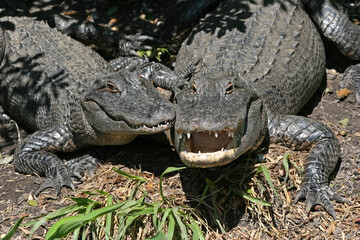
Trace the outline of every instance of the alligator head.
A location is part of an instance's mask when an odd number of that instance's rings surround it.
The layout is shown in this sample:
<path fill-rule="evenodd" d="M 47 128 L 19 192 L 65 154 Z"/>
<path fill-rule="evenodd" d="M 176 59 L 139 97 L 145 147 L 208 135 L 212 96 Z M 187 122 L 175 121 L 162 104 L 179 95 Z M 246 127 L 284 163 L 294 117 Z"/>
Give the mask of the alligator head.
<path fill-rule="evenodd" d="M 261 98 L 253 90 L 247 89 L 246 84 L 235 78 L 224 77 L 222 78 L 203 77 L 192 80 L 176 95 L 176 118 L 174 138 L 175 147 L 182 161 L 187 165 L 193 167 L 212 167 L 226 164 L 234 160 L 253 147 L 257 147 L 262 140 L 267 127 L 266 115 Z"/>
<path fill-rule="evenodd" d="M 96 131 L 102 133 L 121 133 L 135 136 L 141 134 L 151 134 L 161 132 L 172 127 L 175 116 L 175 111 L 173 105 L 162 97 L 150 82 L 143 79 L 139 78 L 137 74 L 133 72 L 121 71 L 100 78 L 94 81 L 92 85 L 87 91 L 82 106 L 87 120 Z"/>

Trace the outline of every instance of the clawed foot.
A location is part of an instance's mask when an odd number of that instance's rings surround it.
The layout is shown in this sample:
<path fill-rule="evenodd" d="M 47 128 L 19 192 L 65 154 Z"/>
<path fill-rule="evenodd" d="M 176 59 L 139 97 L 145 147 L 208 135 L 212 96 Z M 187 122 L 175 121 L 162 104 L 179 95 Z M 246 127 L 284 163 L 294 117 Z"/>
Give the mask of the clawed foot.
<path fill-rule="evenodd" d="M 47 178 L 41 185 L 35 193 L 37 197 L 44 189 L 49 188 L 54 188 L 54 192 L 55 196 L 58 196 L 63 186 L 71 188 L 74 192 L 77 187 L 73 181 L 77 179 L 80 179 L 86 175 L 92 177 L 95 173 L 98 166 L 98 163 L 96 159 L 86 154 L 85 156 L 68 161 L 63 164 L 54 167 L 54 173 L 47 177 Z"/>
<path fill-rule="evenodd" d="M 121 39 L 120 39 L 118 43 L 119 55 L 124 56 L 132 55 L 135 56 L 141 57 L 141 55 L 135 50 L 151 50 L 154 48 L 151 46 L 146 44 L 157 45 L 163 45 L 162 41 L 154 37 L 146 35 L 136 34 L 134 35 L 123 35 Z"/>
<path fill-rule="evenodd" d="M 55 174 L 54 174 L 50 176 L 43 182 L 35 193 L 36 197 L 37 196 L 45 189 L 50 188 L 54 188 L 54 193 L 56 197 L 60 194 L 61 187 L 65 186 L 70 188 L 74 191 L 75 190 L 77 186 L 73 183 L 72 177 L 68 170 L 69 169 L 65 166 L 59 166 L 57 170 L 56 168 Z"/>
<path fill-rule="evenodd" d="M 352 204 L 352 202 L 341 196 L 335 193 L 334 192 L 329 186 L 324 186 L 315 189 L 305 186 L 304 185 L 296 195 L 294 201 L 296 203 L 301 199 L 305 198 L 306 200 L 306 212 L 309 213 L 313 206 L 314 206 L 318 204 L 324 207 L 327 212 L 335 219 L 336 219 L 336 213 L 330 201 L 334 200 L 338 202 Z"/>
<path fill-rule="evenodd" d="M 89 155 L 84 155 L 84 156 L 65 162 L 65 165 L 67 165 L 69 169 L 69 172 L 72 173 L 72 177 L 75 178 L 73 177 L 80 179 L 84 177 L 84 176 L 93 177 L 97 169 L 98 165 L 98 160 L 95 158 Z"/>

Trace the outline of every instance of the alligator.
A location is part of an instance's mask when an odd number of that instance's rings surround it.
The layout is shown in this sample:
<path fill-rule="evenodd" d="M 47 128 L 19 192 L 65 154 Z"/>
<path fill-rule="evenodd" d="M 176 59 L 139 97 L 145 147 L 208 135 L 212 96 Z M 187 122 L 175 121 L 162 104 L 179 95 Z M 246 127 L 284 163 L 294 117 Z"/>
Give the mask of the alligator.
<path fill-rule="evenodd" d="M 75 189 L 73 180 L 87 174 L 93 175 L 98 164 L 95 158 L 87 155 L 67 161 L 63 161 L 54 153 L 61 152 L 71 152 L 78 149 L 94 145 L 120 145 L 129 143 L 137 136 L 162 132 L 172 127 L 175 116 L 175 111 L 173 105 L 159 94 L 150 82 L 141 78 L 137 73 L 124 70 L 114 72 L 110 65 L 99 55 L 87 47 L 54 29 L 49 27 L 46 23 L 26 17 L 2 17 L 0 23 L 0 103 L 5 111 L 20 124 L 33 132 L 18 145 L 14 154 L 13 163 L 17 172 L 46 176 L 45 180 L 35 192 L 36 196 L 46 188 L 53 187 L 56 197 L 60 192 L 61 188 L 65 186 Z"/>
<path fill-rule="evenodd" d="M 334 200 L 351 204 L 352 202 L 337 194 L 328 186 L 329 176 L 337 164 L 340 154 L 340 145 L 336 136 L 329 127 L 312 119 L 295 115 L 312 96 L 322 81 L 325 71 L 325 52 L 322 40 L 317 28 L 305 10 L 307 9 L 324 36 L 339 44 L 339 49 L 348 56 L 359 60 L 360 29 L 352 23 L 328 1 L 290 1 L 277 1 L 265 4 L 262 0 L 250 1 L 226 0 L 220 2 L 214 11 L 207 14 L 191 32 L 182 44 L 178 53 L 174 72 L 165 68 L 160 69 L 163 79 L 170 81 L 181 81 L 171 90 L 175 91 L 174 103 L 176 110 L 176 120 L 173 139 L 174 146 L 184 164 L 191 167 L 207 168 L 228 164 L 247 152 L 257 149 L 267 135 L 273 143 L 280 143 L 290 148 L 309 151 L 302 185 L 295 197 L 295 203 L 304 197 L 306 201 L 306 211 L 310 212 L 313 206 L 319 204 L 335 219 L 336 213 L 331 203 Z M 358 99 L 360 88 L 359 74 L 356 70 L 359 66 L 355 65 L 345 75 L 344 86 L 354 85 L 356 98 Z M 145 71 L 140 71 L 141 65 L 138 69 L 143 77 L 153 78 Z"/>

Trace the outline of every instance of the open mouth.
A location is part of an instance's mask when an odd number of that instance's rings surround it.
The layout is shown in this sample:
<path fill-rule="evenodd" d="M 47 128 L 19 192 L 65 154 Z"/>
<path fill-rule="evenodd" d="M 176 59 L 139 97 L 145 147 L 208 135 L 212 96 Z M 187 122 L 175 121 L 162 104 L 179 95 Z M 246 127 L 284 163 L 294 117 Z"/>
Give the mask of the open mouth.
<path fill-rule="evenodd" d="M 201 154 L 199 153 L 210 153 L 219 151 L 223 151 L 229 148 L 232 142 L 234 135 L 234 131 L 218 131 L 214 132 L 208 131 L 202 131 L 198 132 L 179 133 L 179 137 L 182 141 L 184 145 L 184 151 L 189 152 Z"/>
<path fill-rule="evenodd" d="M 239 156 L 239 149 L 237 146 L 237 140 L 233 137 L 237 134 L 240 134 L 242 137 L 242 131 L 243 130 L 239 129 L 240 132 L 230 129 L 229 130 L 215 131 L 205 131 L 189 132 L 185 133 L 181 132 L 177 132 L 179 139 L 179 147 L 178 151 L 180 159 L 188 166 L 193 167 L 199 167 L 204 168 L 220 166 L 227 164 L 231 162 Z"/>

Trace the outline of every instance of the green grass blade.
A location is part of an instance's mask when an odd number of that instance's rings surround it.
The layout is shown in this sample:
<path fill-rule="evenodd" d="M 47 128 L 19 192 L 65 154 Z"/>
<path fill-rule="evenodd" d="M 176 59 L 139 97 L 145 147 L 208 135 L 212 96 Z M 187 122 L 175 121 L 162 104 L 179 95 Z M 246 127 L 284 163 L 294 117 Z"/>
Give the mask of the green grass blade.
<path fill-rule="evenodd" d="M 108 240 L 110 239 L 109 236 L 111 237 L 112 236 L 113 222 L 113 212 L 109 212 L 106 216 L 105 230 L 106 234 L 106 240 Z M 113 204 L 113 197 L 111 196 L 110 195 L 107 199 L 107 206 L 112 206 Z"/>
<path fill-rule="evenodd" d="M 75 204 L 68 206 L 64 207 L 46 215 L 41 219 L 37 221 L 36 222 L 33 227 L 28 238 L 31 239 L 31 237 L 37 229 L 47 221 L 50 220 L 54 219 L 59 218 L 66 215 L 80 210 L 85 208 L 84 206 L 76 204 Z"/>
<path fill-rule="evenodd" d="M 99 196 L 100 195 L 104 195 L 101 193 L 97 192 L 97 193 L 89 191 L 81 191 L 81 192 L 89 195 Z"/>
<path fill-rule="evenodd" d="M 135 208 L 134 207 L 133 212 L 130 213 L 129 216 L 137 216 L 148 215 L 153 214 L 154 210 L 154 208 L 152 207 L 147 207 L 147 208 L 143 206 L 139 207 Z"/>
<path fill-rule="evenodd" d="M 85 240 L 87 237 L 87 231 L 85 231 L 85 230 L 87 226 L 85 225 L 88 225 L 88 228 L 91 228 L 91 224 L 88 223 L 84 225 L 82 233 L 82 239 Z M 93 204 L 91 205 L 89 205 L 86 209 L 84 213 L 80 215 L 82 215 L 89 214 L 92 210 L 95 205 Z M 76 229 L 75 228 L 74 232 L 77 231 L 81 232 L 80 231 L 81 227 L 80 227 Z"/>
<path fill-rule="evenodd" d="M 185 225 L 182 220 L 178 210 L 177 208 L 173 208 L 172 211 L 175 218 L 178 226 L 179 226 L 180 230 L 181 236 L 182 239 L 189 240 L 187 230 Z"/>
<path fill-rule="evenodd" d="M 264 174 L 265 178 L 272 189 L 276 195 L 276 196 L 280 197 L 279 196 L 272 182 L 269 172 L 267 167 L 263 166 L 259 166 L 259 170 L 261 170 Z"/>
<path fill-rule="evenodd" d="M 169 216 L 170 212 L 171 214 L 171 208 L 170 210 L 169 208 L 165 210 L 163 215 L 162 218 L 160 225 L 158 227 L 158 231 L 161 231 L 166 220 Z"/>
<path fill-rule="evenodd" d="M 126 219 L 124 227 L 122 228 L 119 234 L 119 239 L 123 239 L 121 238 L 124 237 L 126 233 L 127 228 L 139 217 L 139 215 L 137 216 L 128 216 Z"/>
<path fill-rule="evenodd" d="M 73 240 L 78 240 L 80 235 L 80 228 L 76 229 L 75 229 L 73 233 Z M 83 237 L 82 239 L 84 239 Z"/>
<path fill-rule="evenodd" d="M 102 195 L 109 196 L 110 196 L 112 195 L 104 191 L 100 190 L 95 190 Z"/>
<path fill-rule="evenodd" d="M 130 210 L 128 209 L 139 203 L 135 201 L 127 201 L 127 202 L 114 205 L 94 210 L 88 214 L 84 215 L 72 216 L 61 219 L 53 225 L 49 230 L 46 235 L 46 239 L 53 239 L 62 238 L 71 232 L 89 222 L 108 213 L 122 208 L 123 209 L 119 211 L 126 212 Z"/>
<path fill-rule="evenodd" d="M 10 240 L 16 232 L 21 223 L 25 217 L 26 216 L 24 216 L 20 218 L 14 225 L 6 235 L 0 240 Z"/>
<path fill-rule="evenodd" d="M 302 176 L 304 172 L 303 170 L 299 168 L 297 164 L 290 159 L 289 158 L 289 162 L 293 165 L 294 165 L 294 166 L 300 175 Z"/>
<path fill-rule="evenodd" d="M 157 232 L 158 232 L 162 229 L 159 229 L 159 217 L 158 219 L 159 210 L 161 203 L 162 202 L 157 202 L 159 203 L 156 203 L 153 209 L 153 213 L 152 218 L 153 224 Z"/>
<path fill-rule="evenodd" d="M 73 197 L 69 197 L 70 199 L 79 205 L 87 205 L 92 204 L 101 205 L 101 203 L 97 201 L 92 200 L 88 198 L 83 198 Z"/>
<path fill-rule="evenodd" d="M 161 174 L 159 182 L 160 194 L 163 201 L 167 201 L 166 200 L 163 194 L 162 183 L 163 176 L 168 173 L 176 171 L 179 171 L 186 168 L 187 167 L 169 167 Z"/>
<path fill-rule="evenodd" d="M 197 204 L 196 208 L 200 207 L 201 204 L 203 204 L 204 199 L 208 191 L 209 186 L 207 185 L 206 185 L 203 191 L 198 204 Z"/>
<path fill-rule="evenodd" d="M 244 193 L 238 193 L 240 197 L 241 196 L 243 198 L 248 200 L 256 204 L 258 204 L 269 207 L 271 206 L 271 203 L 268 202 L 254 197 L 246 194 Z"/>
<path fill-rule="evenodd" d="M 135 180 L 142 182 L 146 182 L 147 180 L 143 178 L 138 176 L 132 175 L 119 169 L 115 167 L 113 167 L 112 170 L 127 178 Z"/>
<path fill-rule="evenodd" d="M 144 240 L 167 240 L 167 238 L 165 238 L 165 233 L 161 231 L 157 233 L 157 235 L 149 239 L 148 238 Z"/>
<path fill-rule="evenodd" d="M 208 178 L 206 178 L 205 181 L 207 185 L 210 189 L 217 189 L 217 187 L 213 181 Z"/>
<path fill-rule="evenodd" d="M 284 183 L 286 183 L 289 175 L 289 161 L 290 155 L 287 153 L 286 152 L 283 158 L 283 163 L 285 171 L 285 176 Z"/>
<path fill-rule="evenodd" d="M 192 219 L 190 224 L 186 224 L 187 227 L 191 229 L 192 233 L 192 240 L 205 240 L 205 237 L 202 232 L 200 228 L 196 222 Z"/>
<path fill-rule="evenodd" d="M 222 234 L 225 234 L 226 232 L 224 228 L 219 219 L 220 218 L 216 218 L 216 222 L 218 225 Z"/>
<path fill-rule="evenodd" d="M 170 239 L 169 240 L 173 239 L 173 238 L 175 231 L 175 220 L 172 214 L 169 214 L 168 219 L 169 217 L 168 230 L 166 239 Z"/>

